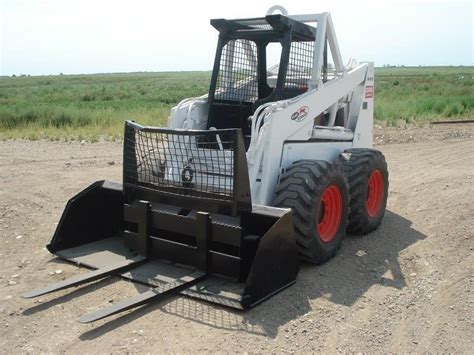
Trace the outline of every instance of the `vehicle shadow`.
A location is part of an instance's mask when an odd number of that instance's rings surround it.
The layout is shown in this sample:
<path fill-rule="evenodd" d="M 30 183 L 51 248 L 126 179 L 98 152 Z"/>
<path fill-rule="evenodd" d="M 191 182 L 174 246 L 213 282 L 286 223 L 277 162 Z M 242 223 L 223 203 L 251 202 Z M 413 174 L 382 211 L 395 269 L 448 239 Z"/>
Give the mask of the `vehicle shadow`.
<path fill-rule="evenodd" d="M 310 301 L 319 298 L 324 298 L 333 303 L 350 306 L 358 300 L 374 285 L 402 289 L 406 284 L 398 259 L 403 250 L 420 240 L 425 239 L 425 235 L 412 228 L 411 221 L 391 211 L 386 211 L 382 224 L 376 231 L 362 237 L 348 236 L 337 256 L 322 266 L 302 264 L 296 284 L 249 311 L 244 312 L 180 296 L 169 298 L 163 302 L 146 306 L 116 318 L 82 334 L 79 339 L 88 340 L 96 338 L 122 325 L 130 322 L 146 314 L 157 310 L 216 328 L 275 337 L 279 328 L 294 319 L 312 310 Z"/>

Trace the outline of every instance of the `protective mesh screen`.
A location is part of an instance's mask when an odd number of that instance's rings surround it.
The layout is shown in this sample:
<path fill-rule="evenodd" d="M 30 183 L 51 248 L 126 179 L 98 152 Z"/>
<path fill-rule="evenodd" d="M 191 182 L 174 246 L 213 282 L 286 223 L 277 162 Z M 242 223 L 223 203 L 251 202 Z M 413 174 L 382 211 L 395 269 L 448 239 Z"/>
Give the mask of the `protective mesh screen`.
<path fill-rule="evenodd" d="M 222 100 L 252 102 L 256 101 L 258 97 L 257 68 L 257 48 L 255 43 L 251 41 L 239 39 L 229 41 L 223 48 L 218 76 L 215 95 L 215 99 Z"/>
<path fill-rule="evenodd" d="M 245 31 L 254 30 L 273 31 L 273 27 L 267 22 L 265 18 L 257 18 L 255 19 L 250 19 L 234 20 L 234 22 L 242 26 L 243 27 L 242 29 L 238 29 L 237 32 Z"/>
<path fill-rule="evenodd" d="M 293 41 L 291 44 L 287 74 L 285 80 L 285 87 L 290 88 L 307 89 L 307 83 L 311 76 L 313 62 L 314 46 L 314 41 L 303 41 L 299 42 Z"/>
<path fill-rule="evenodd" d="M 128 135 L 125 141 L 124 156 L 130 158 L 124 160 L 124 177 L 126 182 L 135 185 L 149 188 L 169 194 L 189 196 L 219 200 L 232 201 L 233 195 L 234 161 L 236 138 L 236 132 L 232 130 L 188 133 L 184 132 L 174 133 L 161 129 L 152 130 L 147 128 L 147 130 L 135 130 L 133 135 Z"/>

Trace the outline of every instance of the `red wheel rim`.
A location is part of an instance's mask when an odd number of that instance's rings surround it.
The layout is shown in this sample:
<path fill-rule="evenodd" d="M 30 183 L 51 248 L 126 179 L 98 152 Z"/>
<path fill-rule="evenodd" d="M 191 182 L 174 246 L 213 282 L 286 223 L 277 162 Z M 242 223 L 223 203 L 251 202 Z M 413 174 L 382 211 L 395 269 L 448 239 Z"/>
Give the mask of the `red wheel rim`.
<path fill-rule="evenodd" d="M 320 239 L 324 242 L 330 242 L 335 236 L 339 228 L 342 214 L 342 196 L 339 188 L 335 185 L 329 185 L 322 194 L 319 210 L 317 229 Z"/>
<path fill-rule="evenodd" d="M 374 217 L 380 212 L 382 205 L 384 191 L 384 187 L 383 176 L 379 169 L 373 171 L 369 178 L 368 185 L 368 192 L 367 196 L 366 205 L 367 212 L 370 217 Z"/>

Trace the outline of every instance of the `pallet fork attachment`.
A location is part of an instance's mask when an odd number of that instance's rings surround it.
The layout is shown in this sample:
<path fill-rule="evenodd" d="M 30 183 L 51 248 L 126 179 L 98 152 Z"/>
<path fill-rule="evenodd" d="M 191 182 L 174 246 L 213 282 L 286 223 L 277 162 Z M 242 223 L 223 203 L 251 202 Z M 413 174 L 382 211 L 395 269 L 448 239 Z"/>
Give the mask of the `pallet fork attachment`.
<path fill-rule="evenodd" d="M 82 317 L 80 321 L 84 323 L 92 322 L 178 293 L 235 308 L 246 309 L 254 306 L 294 283 L 298 272 L 298 262 L 291 210 L 252 205 L 243 137 L 239 129 L 203 131 L 184 131 L 145 127 L 128 120 L 125 125 L 123 184 L 106 181 L 97 181 L 69 200 L 51 242 L 47 247 L 50 252 L 62 258 L 95 270 L 24 294 L 25 299 L 35 297 L 115 275 L 151 286 L 148 291 Z"/>
<path fill-rule="evenodd" d="M 22 298 L 33 298 L 37 297 L 61 290 L 80 285 L 105 278 L 126 270 L 132 267 L 142 263 L 146 260 L 146 257 L 138 256 L 130 260 L 125 260 L 117 264 L 112 265 L 97 269 L 88 273 L 78 275 L 62 281 L 22 294 Z"/>

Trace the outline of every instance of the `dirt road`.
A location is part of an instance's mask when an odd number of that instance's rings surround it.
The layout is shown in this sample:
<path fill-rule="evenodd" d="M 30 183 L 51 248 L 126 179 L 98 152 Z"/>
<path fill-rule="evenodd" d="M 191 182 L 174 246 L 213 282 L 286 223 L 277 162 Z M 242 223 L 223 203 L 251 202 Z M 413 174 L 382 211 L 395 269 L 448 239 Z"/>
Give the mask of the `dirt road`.
<path fill-rule="evenodd" d="M 366 237 L 347 237 L 337 257 L 321 267 L 303 265 L 295 285 L 249 312 L 240 312 L 182 297 L 178 297 L 89 325 L 80 324 L 77 320 L 81 315 L 142 291 L 142 287 L 115 278 L 44 297 L 37 301 L 20 299 L 20 293 L 85 271 L 52 257 L 44 247 L 49 241 L 67 199 L 93 181 L 106 178 L 121 181 L 121 145 L 117 143 L 84 143 L 7 141 L 0 143 L 0 352 L 66 352 L 70 353 L 115 352 L 270 352 L 455 352 L 468 353 L 473 351 L 474 265 L 474 124 L 418 128 L 377 130 L 376 143 L 386 156 L 390 171 L 390 194 L 387 213 L 380 228 Z"/>

